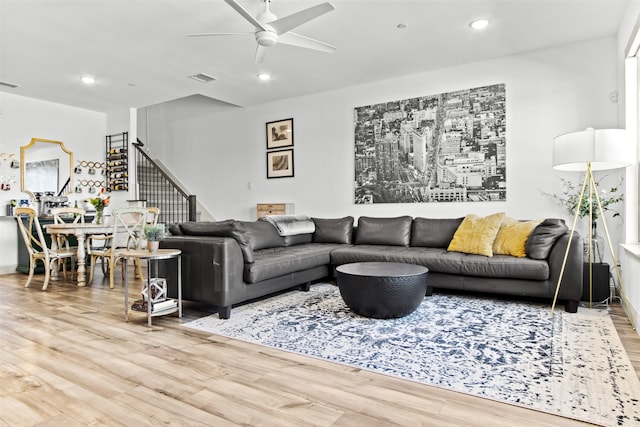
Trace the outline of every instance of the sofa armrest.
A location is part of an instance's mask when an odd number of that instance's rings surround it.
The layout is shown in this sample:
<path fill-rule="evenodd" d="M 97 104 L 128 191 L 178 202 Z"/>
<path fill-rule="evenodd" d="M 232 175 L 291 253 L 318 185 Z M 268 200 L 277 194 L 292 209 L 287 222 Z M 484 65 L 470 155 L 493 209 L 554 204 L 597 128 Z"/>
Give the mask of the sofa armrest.
<path fill-rule="evenodd" d="M 581 236 L 575 231 L 572 237 L 560 288 L 558 294 L 558 298 L 567 300 L 580 301 L 582 295 L 583 281 L 583 245 Z M 548 258 L 548 262 L 550 271 L 550 276 L 549 280 L 551 288 L 551 296 L 555 295 L 556 286 L 557 286 L 570 237 L 570 231 L 567 231 L 564 235 L 559 238 L 552 248 Z"/>
<path fill-rule="evenodd" d="M 244 292 L 243 272 L 244 260 L 240 247 L 234 238 L 222 237 L 184 236 L 170 236 L 160 242 L 160 247 L 178 249 L 182 250 L 182 291 L 184 299 L 206 303 L 218 306 L 227 306 L 236 301 Z M 177 277 L 176 268 L 165 271 L 170 291 L 177 283 Z"/>

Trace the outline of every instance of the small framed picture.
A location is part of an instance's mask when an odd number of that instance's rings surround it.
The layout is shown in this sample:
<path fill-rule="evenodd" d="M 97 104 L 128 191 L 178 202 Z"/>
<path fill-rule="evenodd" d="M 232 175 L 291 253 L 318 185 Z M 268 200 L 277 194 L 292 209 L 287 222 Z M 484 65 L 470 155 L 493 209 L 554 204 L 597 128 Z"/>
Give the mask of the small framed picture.
<path fill-rule="evenodd" d="M 293 119 L 292 118 L 282 120 L 273 122 L 268 122 L 266 125 L 267 149 L 271 149 L 294 146 Z"/>
<path fill-rule="evenodd" d="M 271 178 L 294 177 L 294 164 L 293 149 L 288 149 L 286 150 L 282 150 L 267 152 L 267 178 Z"/>

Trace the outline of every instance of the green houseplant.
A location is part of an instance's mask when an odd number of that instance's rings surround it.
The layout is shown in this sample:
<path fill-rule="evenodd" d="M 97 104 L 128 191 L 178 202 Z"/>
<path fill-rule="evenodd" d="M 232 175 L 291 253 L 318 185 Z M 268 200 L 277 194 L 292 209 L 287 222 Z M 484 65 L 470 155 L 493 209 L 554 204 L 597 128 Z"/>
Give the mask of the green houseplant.
<path fill-rule="evenodd" d="M 562 194 L 556 194 L 542 193 L 553 198 L 573 216 L 577 213 L 579 218 L 588 218 L 590 222 L 592 241 L 595 242 L 592 249 L 597 261 L 602 262 L 602 251 L 603 243 L 599 238 L 597 234 L 597 221 L 600 215 L 600 210 L 598 206 L 598 201 L 595 194 L 589 195 L 589 186 L 585 186 L 585 193 L 581 200 L 580 198 L 582 186 L 565 179 L 561 178 L 564 189 Z M 612 211 L 614 217 L 622 216 L 619 212 L 612 208 L 617 203 L 624 201 L 624 194 L 620 193 L 622 186 L 623 178 L 621 177 L 616 185 L 609 188 L 603 188 L 600 183 L 607 177 L 605 176 L 595 181 L 595 188 L 599 189 L 598 196 L 603 212 Z M 589 242 L 585 239 L 585 257 L 587 257 L 589 252 Z"/>
<path fill-rule="evenodd" d="M 144 226 L 143 231 L 143 237 L 147 242 L 147 247 L 150 252 L 155 252 L 158 250 L 159 242 L 165 238 L 165 232 L 164 225 L 156 224 L 149 224 Z"/>

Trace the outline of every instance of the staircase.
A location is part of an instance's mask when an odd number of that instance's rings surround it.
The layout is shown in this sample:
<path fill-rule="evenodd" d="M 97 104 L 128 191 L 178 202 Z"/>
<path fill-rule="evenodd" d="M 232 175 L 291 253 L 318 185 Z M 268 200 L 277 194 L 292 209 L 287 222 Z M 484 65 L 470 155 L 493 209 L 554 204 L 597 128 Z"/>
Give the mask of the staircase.
<path fill-rule="evenodd" d="M 159 223 L 168 224 L 189 221 L 196 221 L 197 216 L 196 209 L 196 196 L 189 194 L 181 188 L 179 184 L 160 168 L 158 164 L 145 153 L 142 149 L 143 144 L 139 141 L 133 144 L 136 148 L 136 167 L 138 190 L 138 199 L 146 202 L 146 206 L 154 206 L 160 208 Z"/>

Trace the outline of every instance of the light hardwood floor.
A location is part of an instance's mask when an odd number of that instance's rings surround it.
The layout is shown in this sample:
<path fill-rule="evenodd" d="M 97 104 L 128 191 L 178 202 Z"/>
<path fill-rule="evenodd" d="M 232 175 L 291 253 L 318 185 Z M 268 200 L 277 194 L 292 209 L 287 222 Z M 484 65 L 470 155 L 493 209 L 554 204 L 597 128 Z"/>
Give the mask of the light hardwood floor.
<path fill-rule="evenodd" d="M 22 288 L 27 276 L 22 274 L 0 275 L 0 426 L 174 425 L 243 426 L 416 426 L 420 425 L 455 426 L 574 426 L 586 424 L 552 415 L 385 376 L 357 369 L 203 333 L 181 327 L 183 323 L 208 314 L 207 308 L 194 304 L 185 304 L 185 317 L 181 320 L 174 315 L 154 319 L 154 328 L 148 329 L 144 313 L 133 313 L 129 323 L 124 322 L 123 291 L 121 281 L 111 290 L 97 268 L 93 285 L 78 289 L 72 282 L 51 282 L 47 291 L 40 291 L 41 277 L 35 279 L 30 288 Z M 620 308 L 613 306 L 612 316 L 636 369 L 640 373 L 640 338 L 630 327 Z M 139 282 L 131 282 L 130 298 L 139 298 Z"/>

